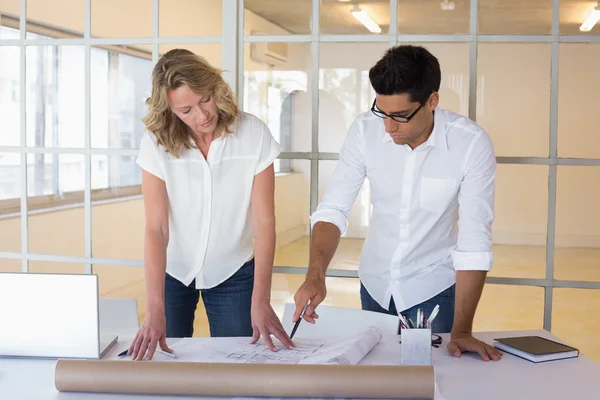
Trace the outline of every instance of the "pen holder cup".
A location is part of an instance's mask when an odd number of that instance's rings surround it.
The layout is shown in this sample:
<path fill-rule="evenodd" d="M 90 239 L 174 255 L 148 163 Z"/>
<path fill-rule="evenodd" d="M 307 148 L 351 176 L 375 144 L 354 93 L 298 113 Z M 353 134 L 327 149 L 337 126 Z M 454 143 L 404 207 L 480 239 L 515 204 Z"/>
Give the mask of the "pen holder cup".
<path fill-rule="evenodd" d="M 432 365 L 432 333 L 431 329 L 424 328 L 420 329 L 401 329 L 401 365 L 425 365 L 427 366 Z"/>

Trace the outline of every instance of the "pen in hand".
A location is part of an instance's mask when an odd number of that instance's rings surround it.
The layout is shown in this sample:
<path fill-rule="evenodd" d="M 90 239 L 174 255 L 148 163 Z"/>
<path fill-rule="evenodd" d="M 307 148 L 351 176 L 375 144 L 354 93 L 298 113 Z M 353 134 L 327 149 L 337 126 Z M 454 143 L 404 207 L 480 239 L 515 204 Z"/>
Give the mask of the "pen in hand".
<path fill-rule="evenodd" d="M 305 312 L 310 302 L 308 300 L 307 302 L 299 316 L 295 324 L 290 336 L 290 339 L 292 339 L 300 323 L 303 318 Z"/>

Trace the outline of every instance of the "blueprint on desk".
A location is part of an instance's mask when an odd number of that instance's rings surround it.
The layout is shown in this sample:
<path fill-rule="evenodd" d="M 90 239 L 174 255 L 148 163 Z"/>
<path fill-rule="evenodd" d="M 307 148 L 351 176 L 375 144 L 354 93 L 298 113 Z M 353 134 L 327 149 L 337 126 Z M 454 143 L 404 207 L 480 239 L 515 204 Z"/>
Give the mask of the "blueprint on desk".
<path fill-rule="evenodd" d="M 358 333 L 344 337 L 316 338 L 294 338 L 295 348 L 287 349 L 274 339 L 278 351 L 271 351 L 261 340 L 255 344 L 250 344 L 250 338 L 244 337 L 220 338 L 184 338 L 170 347 L 179 359 L 174 359 L 156 352 L 152 360 L 160 361 L 245 363 L 260 364 L 327 364 L 354 365 L 359 363 L 379 342 L 382 337 L 382 331 L 375 327 L 371 327 Z"/>

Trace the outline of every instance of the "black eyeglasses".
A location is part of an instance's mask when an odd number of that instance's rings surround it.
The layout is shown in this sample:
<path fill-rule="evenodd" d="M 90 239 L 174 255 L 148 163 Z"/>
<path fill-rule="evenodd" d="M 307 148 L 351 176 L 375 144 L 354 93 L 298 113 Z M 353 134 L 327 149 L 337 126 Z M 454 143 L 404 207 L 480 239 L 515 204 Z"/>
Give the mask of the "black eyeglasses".
<path fill-rule="evenodd" d="M 374 100 L 371 110 L 375 115 L 379 117 L 384 119 L 389 118 L 397 122 L 404 123 L 408 123 L 426 103 L 426 101 L 420 105 L 417 109 L 407 116 L 403 116 L 395 114 L 387 114 L 376 107 L 376 100 Z"/>

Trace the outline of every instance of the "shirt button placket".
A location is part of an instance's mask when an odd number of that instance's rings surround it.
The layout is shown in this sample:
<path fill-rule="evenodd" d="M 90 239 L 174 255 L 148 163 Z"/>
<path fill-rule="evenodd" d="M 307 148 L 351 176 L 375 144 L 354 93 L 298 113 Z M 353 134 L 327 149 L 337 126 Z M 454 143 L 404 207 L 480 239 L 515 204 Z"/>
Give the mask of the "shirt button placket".
<path fill-rule="evenodd" d="M 405 171 L 404 175 L 401 200 L 399 216 L 400 227 L 399 228 L 399 236 L 401 243 L 409 243 L 409 237 L 410 228 L 409 219 L 409 211 L 414 190 L 414 176 L 416 157 L 416 151 L 411 151 L 408 156 L 405 163 Z"/>
<path fill-rule="evenodd" d="M 409 242 L 410 225 L 409 224 L 409 212 L 413 193 L 414 181 L 413 175 L 414 175 L 416 156 L 414 151 L 411 150 L 405 162 L 405 170 L 402 183 L 402 193 L 400 201 L 400 208 L 398 221 L 399 225 L 399 232 L 398 236 L 399 242 L 394 255 L 393 258 L 391 273 L 391 278 L 393 282 L 398 282 L 401 276 L 400 271 L 403 257 Z"/>

